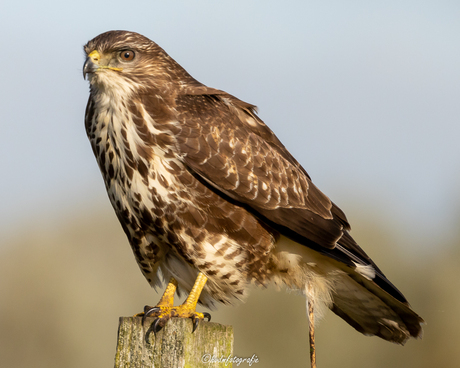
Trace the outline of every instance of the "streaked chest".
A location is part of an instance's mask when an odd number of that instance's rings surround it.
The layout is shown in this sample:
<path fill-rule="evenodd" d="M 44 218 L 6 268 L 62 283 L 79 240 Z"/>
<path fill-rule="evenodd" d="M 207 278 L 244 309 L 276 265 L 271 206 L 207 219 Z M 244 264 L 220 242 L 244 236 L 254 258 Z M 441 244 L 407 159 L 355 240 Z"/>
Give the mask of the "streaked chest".
<path fill-rule="evenodd" d="M 163 127 L 159 128 L 155 126 L 155 122 L 146 116 L 145 112 L 131 108 L 127 108 L 125 104 L 115 102 L 110 100 L 94 103 L 92 116 L 86 118 L 91 120 L 87 123 L 88 135 L 101 172 L 103 176 L 108 194 L 115 211 L 135 227 L 140 227 L 143 222 L 153 222 L 157 219 L 163 217 L 167 207 L 177 207 L 177 195 L 180 185 L 177 181 L 177 169 L 183 167 L 174 150 L 174 137 Z"/>

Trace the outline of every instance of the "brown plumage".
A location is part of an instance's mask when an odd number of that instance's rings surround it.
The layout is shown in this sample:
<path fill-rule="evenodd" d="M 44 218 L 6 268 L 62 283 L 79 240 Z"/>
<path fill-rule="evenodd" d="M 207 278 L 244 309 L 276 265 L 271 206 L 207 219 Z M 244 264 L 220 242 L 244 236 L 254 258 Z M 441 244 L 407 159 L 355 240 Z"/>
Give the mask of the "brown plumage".
<path fill-rule="evenodd" d="M 301 291 L 319 308 L 324 304 L 360 332 L 403 344 L 410 336 L 419 337 L 423 320 L 412 310 L 404 297 L 389 281 L 349 234 L 350 227 L 344 213 L 313 184 L 308 174 L 258 116 L 253 106 L 219 90 L 207 87 L 195 80 L 157 45 L 140 34 L 123 31 L 112 31 L 97 36 L 84 47 L 87 57 L 84 70 L 90 81 L 90 94 L 85 119 L 87 133 L 104 179 L 110 200 L 128 238 L 142 272 L 153 287 L 158 283 L 158 270 L 167 279 L 174 276 L 181 290 L 189 292 L 199 271 L 209 278 L 199 300 L 208 307 L 215 302 L 229 303 L 237 299 L 243 299 L 251 283 L 265 285 L 271 282 Z"/>

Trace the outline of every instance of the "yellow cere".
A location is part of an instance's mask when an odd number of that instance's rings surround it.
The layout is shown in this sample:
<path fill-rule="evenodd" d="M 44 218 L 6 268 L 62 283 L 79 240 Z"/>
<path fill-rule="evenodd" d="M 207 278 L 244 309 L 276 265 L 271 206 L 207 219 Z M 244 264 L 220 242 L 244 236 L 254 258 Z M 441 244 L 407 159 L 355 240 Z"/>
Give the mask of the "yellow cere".
<path fill-rule="evenodd" d="M 98 62 L 100 59 L 100 55 L 97 50 L 94 50 L 90 52 L 88 56 L 94 62 Z M 98 69 L 108 69 L 116 71 L 121 71 L 124 69 L 122 68 L 111 67 L 109 66 L 99 65 Z"/>
<path fill-rule="evenodd" d="M 97 50 L 93 50 L 88 56 L 90 58 L 94 61 L 99 60 L 100 56 Z"/>

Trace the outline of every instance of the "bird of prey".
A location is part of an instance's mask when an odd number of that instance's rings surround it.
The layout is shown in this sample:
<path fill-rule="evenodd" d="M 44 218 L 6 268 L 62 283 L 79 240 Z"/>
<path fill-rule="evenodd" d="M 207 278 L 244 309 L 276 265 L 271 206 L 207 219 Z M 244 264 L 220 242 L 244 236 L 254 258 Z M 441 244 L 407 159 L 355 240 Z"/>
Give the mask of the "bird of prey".
<path fill-rule="evenodd" d="M 190 317 L 196 322 L 210 315 L 196 312 L 196 302 L 209 307 L 217 302 L 226 304 L 244 299 L 251 284 L 266 285 L 270 283 L 301 291 L 307 297 L 311 327 L 313 310 L 317 316 L 327 307 L 361 333 L 378 337 L 403 345 L 409 337 L 420 337 L 422 319 L 413 311 L 404 297 L 350 235 L 350 226 L 344 213 L 314 185 L 309 175 L 256 113 L 256 107 L 223 91 L 205 86 L 193 78 L 156 43 L 137 33 L 125 31 L 109 31 L 94 38 L 84 46 L 86 57 L 82 74 L 90 80 L 90 94 L 85 116 L 86 131 L 105 183 L 109 198 L 131 246 L 141 271 L 152 286 L 160 285 L 161 277 L 169 282 L 159 304 L 144 311 L 156 316 L 160 327 L 171 317 Z M 189 294 L 181 306 L 173 306 L 174 295 L 181 290 Z"/>

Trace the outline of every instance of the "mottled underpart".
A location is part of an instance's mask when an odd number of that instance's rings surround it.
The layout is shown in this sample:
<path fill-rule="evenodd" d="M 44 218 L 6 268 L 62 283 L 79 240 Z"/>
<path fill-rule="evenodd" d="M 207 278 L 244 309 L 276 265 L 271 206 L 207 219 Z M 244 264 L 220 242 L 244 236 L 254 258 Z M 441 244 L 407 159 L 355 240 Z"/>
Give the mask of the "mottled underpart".
<path fill-rule="evenodd" d="M 264 265 L 268 262 L 269 252 L 274 243 L 274 238 L 253 216 L 249 216 L 245 209 L 222 198 L 192 175 L 180 159 L 182 153 L 177 151 L 176 137 L 180 130 L 177 121 L 159 124 L 148 116 L 142 106 L 107 99 L 108 104 L 94 109 L 90 100 L 87 131 L 103 177 L 109 197 L 119 219 L 128 237 L 141 270 L 152 285 L 156 283 L 156 275 L 159 265 L 165 277 L 174 276 L 183 281 L 180 269 L 168 269 L 168 258 L 180 259 L 204 273 L 210 280 L 204 291 L 214 299 L 227 304 L 234 297 L 241 298 L 249 281 L 253 279 L 262 284 L 266 283 L 269 270 Z"/>

